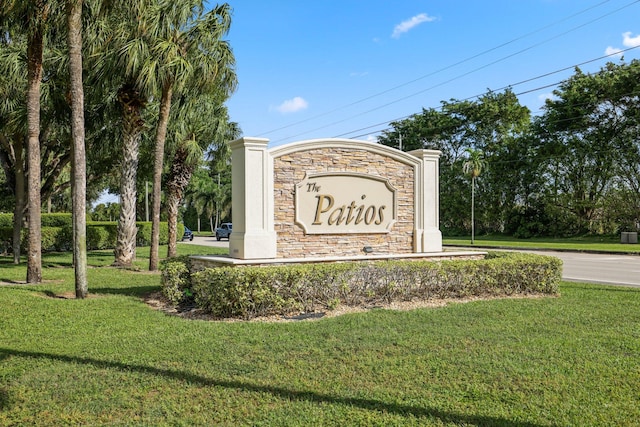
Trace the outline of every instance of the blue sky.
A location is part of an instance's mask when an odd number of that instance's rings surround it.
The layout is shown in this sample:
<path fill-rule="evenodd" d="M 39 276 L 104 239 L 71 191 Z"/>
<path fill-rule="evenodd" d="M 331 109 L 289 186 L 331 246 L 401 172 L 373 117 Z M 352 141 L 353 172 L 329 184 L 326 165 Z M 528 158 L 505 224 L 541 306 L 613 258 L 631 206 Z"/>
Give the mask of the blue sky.
<path fill-rule="evenodd" d="M 512 85 L 515 93 L 532 91 L 518 98 L 536 114 L 553 89 L 552 85 L 573 75 L 573 68 L 524 83 L 518 83 L 604 56 L 640 44 L 640 1 L 624 0 L 412 0 L 327 0 L 311 1 L 289 0 L 228 0 L 234 11 L 231 30 L 227 38 L 233 48 L 237 63 L 238 89 L 227 103 L 232 121 L 238 122 L 245 136 L 270 138 L 272 145 L 325 137 L 372 139 L 391 122 L 431 107 L 437 108 L 442 100 L 464 99 Z M 582 65 L 583 71 L 596 71 L 608 61 L 621 61 L 620 54 Z M 640 57 L 639 47 L 623 53 L 625 61 Z"/>

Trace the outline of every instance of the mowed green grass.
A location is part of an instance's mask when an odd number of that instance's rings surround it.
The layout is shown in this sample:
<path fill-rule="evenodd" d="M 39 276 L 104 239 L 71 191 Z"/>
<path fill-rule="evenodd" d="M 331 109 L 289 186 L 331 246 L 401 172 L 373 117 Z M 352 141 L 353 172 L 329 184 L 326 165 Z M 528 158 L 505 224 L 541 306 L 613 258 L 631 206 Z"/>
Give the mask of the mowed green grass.
<path fill-rule="evenodd" d="M 565 238 L 543 238 L 517 239 L 508 236 L 494 235 L 480 236 L 474 239 L 474 245 L 478 247 L 507 248 L 538 249 L 579 251 L 584 252 L 607 252 L 633 254 L 640 254 L 640 244 L 624 244 L 620 243 L 620 236 L 589 236 Z M 443 245 L 460 246 L 471 246 L 470 237 L 443 237 Z"/>
<path fill-rule="evenodd" d="M 302 426 L 485 425 L 512 426 L 635 426 L 640 418 L 640 291 L 632 288 L 563 283 L 560 296 L 528 299 L 483 300 L 401 312 L 381 309 L 317 320 L 284 323 L 220 322 L 180 319 L 149 308 L 140 297 L 159 288 L 159 275 L 145 271 L 145 249 L 138 252 L 139 272 L 106 267 L 113 260 L 109 251 L 92 253 L 89 274 L 91 299 L 79 300 L 56 297 L 73 291 L 73 272 L 69 255 L 46 255 L 43 285 L 31 286 L 16 283 L 0 286 L 0 425 L 143 425 Z M 23 281 L 25 266 L 14 267 L 7 258 L 0 259 L 0 282 Z M 215 249 L 179 244 L 181 252 L 207 253 Z"/>

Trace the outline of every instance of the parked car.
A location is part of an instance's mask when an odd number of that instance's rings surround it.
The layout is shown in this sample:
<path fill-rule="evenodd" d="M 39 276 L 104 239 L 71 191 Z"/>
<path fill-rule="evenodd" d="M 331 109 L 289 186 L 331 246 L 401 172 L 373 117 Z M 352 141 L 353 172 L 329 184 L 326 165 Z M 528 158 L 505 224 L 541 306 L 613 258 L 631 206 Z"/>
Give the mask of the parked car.
<path fill-rule="evenodd" d="M 216 230 L 216 237 L 217 241 L 219 241 L 223 238 L 225 238 L 229 239 L 232 231 L 232 223 L 222 223 Z"/>
<path fill-rule="evenodd" d="M 182 237 L 182 241 L 189 240 L 189 241 L 193 241 L 194 235 L 192 231 L 188 228 L 185 225 L 184 229 L 184 233 Z"/>

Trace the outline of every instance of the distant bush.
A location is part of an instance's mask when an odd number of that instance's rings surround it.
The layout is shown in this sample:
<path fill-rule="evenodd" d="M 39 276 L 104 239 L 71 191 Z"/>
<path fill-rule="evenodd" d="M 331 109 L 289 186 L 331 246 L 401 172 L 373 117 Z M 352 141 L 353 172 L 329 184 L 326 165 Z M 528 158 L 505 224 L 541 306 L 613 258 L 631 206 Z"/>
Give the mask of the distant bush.
<path fill-rule="evenodd" d="M 0 213 L 0 228 L 11 227 L 13 226 L 13 214 L 11 213 Z"/>
<path fill-rule="evenodd" d="M 368 306 L 393 302 L 476 296 L 496 296 L 538 293 L 553 294 L 557 292 L 561 276 L 561 261 L 556 258 L 529 254 L 507 253 L 495 253 L 482 260 L 426 261 L 405 261 L 355 262 L 258 267 L 254 266 L 209 268 L 191 274 L 184 259 L 170 260 L 171 268 L 163 272 L 163 289 L 170 288 L 164 293 L 174 295 L 170 300 L 179 302 L 187 288 L 199 307 L 219 318 L 234 317 L 248 319 L 260 316 L 298 312 L 310 312 L 320 309 L 333 309 L 340 305 L 353 306 Z"/>
<path fill-rule="evenodd" d="M 87 250 L 109 249 L 114 248 L 117 240 L 117 222 L 94 222 L 88 221 L 86 230 L 87 234 Z M 73 246 L 73 237 L 72 226 L 70 221 L 68 225 L 58 226 L 42 226 L 42 251 L 70 251 Z M 135 244 L 139 247 L 149 246 L 151 238 L 151 222 L 137 222 L 138 231 Z M 0 226 L 0 252 L 6 252 L 12 247 L 13 229 L 11 224 L 7 226 Z M 160 229 L 159 244 L 163 245 L 168 243 L 168 227 L 166 223 L 160 223 Z M 25 252 L 27 248 L 27 229 L 22 229 L 21 234 L 21 252 Z M 50 219 L 48 223 L 55 223 L 64 224 L 66 220 L 62 213 L 54 219 Z M 179 236 L 183 235 L 183 226 L 178 225 Z"/>
<path fill-rule="evenodd" d="M 72 213 L 43 213 L 41 216 L 41 221 L 42 227 L 72 227 Z"/>

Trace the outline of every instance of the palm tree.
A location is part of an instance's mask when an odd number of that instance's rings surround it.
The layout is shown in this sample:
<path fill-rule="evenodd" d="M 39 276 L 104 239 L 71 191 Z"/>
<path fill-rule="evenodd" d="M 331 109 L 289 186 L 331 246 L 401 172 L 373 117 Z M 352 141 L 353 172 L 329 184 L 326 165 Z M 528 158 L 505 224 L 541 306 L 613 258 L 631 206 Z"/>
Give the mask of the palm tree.
<path fill-rule="evenodd" d="M 173 93 L 178 92 L 187 84 L 200 91 L 207 92 L 212 90 L 230 92 L 234 90 L 237 82 L 234 70 L 235 59 L 227 43 L 221 39 L 228 31 L 232 20 L 229 4 L 218 5 L 206 14 L 202 0 L 192 0 L 183 2 L 169 2 L 161 5 L 158 12 L 157 35 L 153 42 L 150 68 L 157 70 L 157 81 L 161 89 L 160 110 L 156 133 L 153 182 L 152 229 L 149 269 L 153 271 L 158 269 L 158 260 L 161 180 L 163 167 L 165 143 Z"/>
<path fill-rule="evenodd" d="M 22 125 L 25 119 L 26 110 L 21 100 L 26 96 L 23 87 L 26 80 L 25 60 L 26 44 L 22 37 L 14 33 L 11 37 L 0 41 L 0 94 L 0 122 L 3 126 L 0 130 L 0 160 L 9 184 L 13 191 L 15 199 L 13 215 L 13 234 L 12 238 L 13 260 L 14 264 L 20 264 L 21 246 L 21 230 L 27 202 L 26 194 L 25 146 L 26 134 Z"/>
<path fill-rule="evenodd" d="M 73 249 L 75 280 L 75 292 L 76 298 L 85 298 L 88 292 L 87 269 L 86 220 L 86 162 L 84 112 L 84 95 L 82 77 L 82 0 L 67 0 L 68 41 L 71 113 L 71 120 L 73 155 L 73 183 L 72 188 L 73 194 L 72 198 L 73 206 Z"/>
<path fill-rule="evenodd" d="M 482 169 L 486 167 L 486 162 L 484 159 L 482 151 L 470 148 L 465 150 L 468 155 L 467 159 L 463 164 L 463 172 L 467 175 L 471 177 L 472 196 L 471 203 L 471 244 L 474 244 L 475 224 L 474 214 L 475 202 L 475 179 L 482 173 Z"/>
<path fill-rule="evenodd" d="M 31 283 L 40 283 L 42 279 L 41 238 L 41 199 L 40 112 L 40 105 L 41 87 L 43 72 L 43 55 L 45 43 L 45 37 L 52 14 L 58 9 L 55 1 L 39 0 L 6 0 L 0 10 L 0 31 L 7 33 L 9 29 L 19 28 L 26 33 L 27 43 L 27 94 L 26 98 L 27 120 L 27 167 L 28 173 L 27 184 L 28 198 L 27 205 L 29 216 L 28 246 L 27 261 L 27 273 L 26 282 Z"/>
<path fill-rule="evenodd" d="M 189 182 L 192 174 L 203 158 L 203 153 L 213 146 L 221 146 L 232 140 L 236 139 L 239 134 L 239 127 L 234 123 L 229 123 L 227 110 L 223 104 L 227 94 L 221 93 L 214 95 L 193 93 L 182 97 L 178 117 L 175 123 L 175 148 L 171 167 L 166 185 L 166 195 L 168 226 L 168 257 L 174 257 L 177 253 L 177 219 L 178 209 L 182 201 L 183 193 Z"/>
<path fill-rule="evenodd" d="M 197 231 L 201 232 L 201 217 L 206 214 L 209 219 L 212 214 L 214 209 L 214 202 L 216 187 L 212 178 L 206 168 L 201 167 L 195 170 L 188 186 L 185 190 L 184 198 L 186 203 L 191 206 L 196 210 L 197 218 Z"/>
<path fill-rule="evenodd" d="M 99 51 L 92 52 L 92 57 L 100 58 L 93 67 L 93 77 L 98 85 L 107 93 L 113 88 L 117 87 L 116 99 L 120 109 L 121 127 L 121 146 L 122 154 L 120 168 L 120 212 L 118 224 L 114 265 L 119 266 L 130 266 L 135 258 L 136 236 L 136 213 L 137 175 L 139 155 L 139 148 L 145 123 L 143 112 L 154 89 L 153 70 L 146 68 L 147 58 L 151 55 L 149 47 L 149 35 L 153 33 L 153 28 L 148 27 L 150 20 L 148 15 L 150 0 L 143 0 L 135 2 L 120 1 L 112 5 L 111 13 L 105 14 L 107 35 L 99 34 L 95 37 L 105 40 Z"/>

